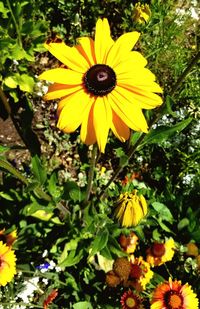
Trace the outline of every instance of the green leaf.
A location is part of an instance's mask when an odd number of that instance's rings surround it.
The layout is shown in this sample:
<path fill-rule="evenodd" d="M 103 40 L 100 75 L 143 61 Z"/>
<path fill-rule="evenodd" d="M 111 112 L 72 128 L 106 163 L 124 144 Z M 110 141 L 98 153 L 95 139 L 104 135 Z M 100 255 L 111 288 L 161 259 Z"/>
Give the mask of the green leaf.
<path fill-rule="evenodd" d="M 93 308 L 90 302 L 84 301 L 80 302 L 79 302 L 73 305 L 73 309 L 93 309 Z"/>
<path fill-rule="evenodd" d="M 107 245 L 109 233 L 107 229 L 102 230 L 98 232 L 92 244 L 92 249 L 90 253 L 90 256 L 92 256 L 96 254 L 98 252 L 99 252 Z"/>
<path fill-rule="evenodd" d="M 188 218 L 184 218 L 178 223 L 177 228 L 178 226 L 178 230 L 182 230 L 184 228 L 189 225 L 189 221 Z"/>
<path fill-rule="evenodd" d="M 140 148 L 146 144 L 159 143 L 160 143 L 172 136 L 180 132 L 188 126 L 192 120 L 190 117 L 182 121 L 171 127 L 164 126 L 160 126 L 155 129 L 151 129 L 150 131 L 145 137 L 142 144 L 141 144 L 139 148 Z"/>
<path fill-rule="evenodd" d="M 159 215 L 159 218 L 162 220 L 169 221 L 167 222 L 173 223 L 173 217 L 170 211 L 167 206 L 159 202 L 156 202 L 152 203 L 153 208 L 156 210 Z"/>
<path fill-rule="evenodd" d="M 10 150 L 10 147 L 6 146 L 0 145 L 0 153 Z"/>
<path fill-rule="evenodd" d="M 20 77 L 19 81 L 18 79 L 19 87 L 22 91 L 28 92 L 32 92 L 33 91 L 34 83 L 35 85 L 34 79 L 30 76 L 26 74 L 22 74 Z"/>
<path fill-rule="evenodd" d="M 46 172 L 43 166 L 42 165 L 40 160 L 38 156 L 36 155 L 32 157 L 31 163 L 32 167 L 32 171 L 34 175 L 41 185 L 42 185 L 46 182 L 47 176 Z"/>
<path fill-rule="evenodd" d="M 4 79 L 4 83 L 7 87 L 12 88 L 17 88 L 18 84 L 17 79 L 16 81 L 16 76 L 9 76 Z"/>
<path fill-rule="evenodd" d="M 59 263 L 59 265 L 61 268 L 64 267 L 70 267 L 80 262 L 80 261 L 83 257 L 83 249 L 81 249 L 80 251 L 79 249 L 77 256 L 76 253 L 77 253 L 76 250 L 74 250 L 70 251 L 70 252 L 65 260 L 64 259 L 62 263 Z"/>
<path fill-rule="evenodd" d="M 2 17 L 5 18 L 9 17 L 8 16 L 8 14 L 6 14 L 10 11 L 6 8 L 5 8 L 3 3 L 1 0 L 0 5 L 0 13 L 2 13 Z"/>

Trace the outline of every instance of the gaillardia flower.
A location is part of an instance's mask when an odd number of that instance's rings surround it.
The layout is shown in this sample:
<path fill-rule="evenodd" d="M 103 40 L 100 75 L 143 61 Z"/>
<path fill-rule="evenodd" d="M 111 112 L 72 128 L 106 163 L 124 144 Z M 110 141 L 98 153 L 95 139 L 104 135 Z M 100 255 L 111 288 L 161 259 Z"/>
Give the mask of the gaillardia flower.
<path fill-rule="evenodd" d="M 138 239 L 137 235 L 133 232 L 129 232 L 131 233 L 127 236 L 123 234 L 120 235 L 119 241 L 120 245 L 123 249 L 125 252 L 129 254 L 134 253 L 135 250 L 137 245 Z"/>
<path fill-rule="evenodd" d="M 140 292 L 146 289 L 146 285 L 149 283 L 153 276 L 153 273 L 150 267 L 149 263 L 148 263 L 142 259 L 144 258 L 141 256 L 137 258 L 132 255 L 130 258 L 131 265 L 131 269 L 129 277 L 129 280 L 126 282 L 126 286 L 133 287 L 139 292 Z"/>
<path fill-rule="evenodd" d="M 122 306 L 122 309 L 144 309 L 144 306 L 142 304 L 142 300 L 139 296 L 135 294 L 130 290 L 126 292 L 122 295 L 120 302 Z"/>
<path fill-rule="evenodd" d="M 171 238 L 164 243 L 160 243 L 156 242 L 148 249 L 147 250 L 147 254 L 146 261 L 152 266 L 158 266 L 163 264 L 166 262 L 171 261 L 174 255 L 175 244 L 173 239 Z"/>
<path fill-rule="evenodd" d="M 16 257 L 14 251 L 9 247 L 1 241 L 0 242 L 0 285 L 4 286 L 13 279 L 13 278 L 16 273 Z"/>
<path fill-rule="evenodd" d="M 171 278 L 169 278 L 169 282 L 165 282 L 157 286 L 157 287 L 154 291 L 152 297 L 151 305 L 151 309 L 198 309 L 198 301 L 197 296 L 192 290 L 190 285 L 186 284 L 182 285 L 180 281 L 174 280 L 173 282 Z"/>
<path fill-rule="evenodd" d="M 66 133 L 71 133 L 81 126 L 80 138 L 87 145 L 93 144 L 97 142 L 101 152 L 104 152 L 110 128 L 120 141 L 124 142 L 130 137 L 130 129 L 137 131 L 147 132 L 148 126 L 141 109 L 152 109 L 162 104 L 162 100 L 160 96 L 154 93 L 162 93 L 160 86 L 155 81 L 155 75 L 145 67 L 147 63 L 146 59 L 138 52 L 132 50 L 140 35 L 138 32 L 134 31 L 122 35 L 115 41 L 111 38 L 109 25 L 107 19 L 98 19 L 96 26 L 95 40 L 88 37 L 83 37 L 78 39 L 78 44 L 73 47 L 69 47 L 60 39 L 54 42 L 46 42 L 45 47 L 65 66 L 45 71 L 38 78 L 53 82 L 44 98 L 45 100 L 49 100 L 61 98 L 58 107 L 58 128 Z"/>
<path fill-rule="evenodd" d="M 10 233 L 5 233 L 5 229 L 1 229 L 3 230 L 0 230 L 0 241 L 2 241 L 4 243 L 8 246 L 12 246 L 12 244 L 16 241 L 17 237 L 17 232 L 18 231 L 14 230 Z"/>
<path fill-rule="evenodd" d="M 131 193 L 126 192 L 120 195 L 119 199 L 117 203 L 117 206 L 115 210 L 115 215 L 118 220 L 121 224 L 123 226 L 127 227 L 136 226 L 139 222 L 147 213 L 147 204 L 145 199 L 143 195 L 137 195 L 137 190 L 135 190 Z"/>

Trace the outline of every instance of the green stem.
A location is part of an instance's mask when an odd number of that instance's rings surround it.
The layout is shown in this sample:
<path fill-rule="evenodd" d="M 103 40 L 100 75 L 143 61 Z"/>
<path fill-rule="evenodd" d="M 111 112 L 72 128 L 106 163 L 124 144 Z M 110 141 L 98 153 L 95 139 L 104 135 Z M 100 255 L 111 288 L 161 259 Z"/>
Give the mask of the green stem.
<path fill-rule="evenodd" d="M 84 203 L 86 206 L 88 202 L 90 197 L 92 186 L 93 179 L 94 175 L 94 171 L 96 160 L 97 151 L 97 147 L 98 146 L 94 145 L 93 144 L 92 155 L 90 162 L 90 167 L 88 176 L 88 180 L 86 192 L 86 196 L 84 202 Z"/>
<path fill-rule="evenodd" d="M 23 47 L 22 42 L 21 34 L 20 31 L 19 26 L 14 15 L 13 11 L 11 7 L 10 2 L 9 0 L 6 0 L 7 4 L 11 14 L 13 21 L 13 22 L 15 26 L 18 39 L 18 40 L 20 47 Z"/>
<path fill-rule="evenodd" d="M 181 85 L 185 78 L 192 69 L 197 63 L 200 57 L 200 53 L 199 51 L 195 57 L 194 57 L 180 76 L 171 90 L 170 96 L 172 96 L 175 94 L 179 87 Z M 115 171 L 115 172 L 111 178 L 102 190 L 102 191 L 98 197 L 99 198 L 101 198 L 110 185 L 116 178 L 123 169 L 124 168 L 124 164 L 123 166 L 118 166 L 118 167 Z M 141 133 L 140 137 L 130 149 L 128 153 L 128 158 L 127 162 L 129 162 L 129 161 L 137 149 L 137 148 L 143 140 L 146 135 L 145 133 Z M 156 121 L 161 117 L 163 109 L 165 108 L 165 104 L 167 103 L 163 103 L 163 104 L 159 109 L 157 115 L 156 113 L 149 125 L 149 130 Z"/>

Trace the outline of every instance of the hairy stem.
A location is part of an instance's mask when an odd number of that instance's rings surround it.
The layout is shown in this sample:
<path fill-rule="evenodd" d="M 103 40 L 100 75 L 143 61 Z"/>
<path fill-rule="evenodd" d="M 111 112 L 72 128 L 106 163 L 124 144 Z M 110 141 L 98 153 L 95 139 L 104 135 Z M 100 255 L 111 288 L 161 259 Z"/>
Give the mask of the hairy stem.
<path fill-rule="evenodd" d="M 170 96 L 173 96 L 175 94 L 179 87 L 182 83 L 187 75 L 191 72 L 192 69 L 197 63 L 200 58 L 200 53 L 199 51 L 195 57 L 194 57 L 180 76 L 172 88 L 170 94 Z M 123 169 L 124 167 L 124 165 L 120 166 L 118 166 L 118 167 L 115 171 L 115 172 L 111 178 L 102 190 L 102 191 L 98 197 L 99 198 L 101 198 L 110 185 L 116 178 Z M 126 161 L 130 162 L 129 161 L 137 149 L 137 148 L 143 140 L 146 135 L 145 133 L 141 133 L 140 137 L 130 149 L 128 153 L 128 160 Z M 159 108 L 158 112 L 152 119 L 152 120 L 149 125 L 149 128 L 151 128 L 154 123 L 159 119 L 161 115 L 166 103 L 164 102 L 162 106 Z"/>
<path fill-rule="evenodd" d="M 93 144 L 92 155 L 90 162 L 90 167 L 88 176 L 88 180 L 86 192 L 86 196 L 84 202 L 85 206 L 88 202 L 90 197 L 92 186 L 93 179 L 94 175 L 94 171 L 96 160 L 97 151 L 97 147 L 98 146 L 94 145 Z"/>

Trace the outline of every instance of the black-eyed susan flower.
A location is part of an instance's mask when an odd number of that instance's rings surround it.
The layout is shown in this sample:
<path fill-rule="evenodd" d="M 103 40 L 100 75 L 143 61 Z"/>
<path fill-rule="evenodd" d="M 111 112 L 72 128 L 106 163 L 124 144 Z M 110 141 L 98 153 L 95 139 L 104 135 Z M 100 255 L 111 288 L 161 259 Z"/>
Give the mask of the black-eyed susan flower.
<path fill-rule="evenodd" d="M 16 257 L 14 251 L 9 247 L 1 241 L 0 242 L 0 285 L 4 286 L 13 279 L 13 278 L 16 273 Z"/>
<path fill-rule="evenodd" d="M 0 229 L 0 241 L 1 241 L 7 245 L 8 246 L 12 246 L 12 244 L 16 241 L 17 237 L 17 232 L 18 231 L 14 230 L 10 233 L 6 233 L 5 230 L 6 229 L 2 229 L 1 231 Z"/>
<path fill-rule="evenodd" d="M 144 307 L 142 303 L 142 299 L 137 295 L 130 290 L 126 292 L 122 295 L 120 302 L 122 306 L 122 309 L 144 309 Z"/>
<path fill-rule="evenodd" d="M 144 260 L 141 256 L 137 258 L 132 255 L 130 258 L 131 265 L 131 269 L 128 281 L 126 282 L 126 286 L 133 287 L 139 292 L 144 290 L 146 289 L 146 285 L 149 283 L 153 276 L 153 273 L 151 269 L 150 268 L 150 264 L 145 261 Z"/>
<path fill-rule="evenodd" d="M 147 63 L 146 59 L 138 52 L 132 50 L 140 35 L 139 33 L 135 31 L 124 34 L 115 41 L 111 38 L 109 25 L 107 19 L 98 19 L 96 26 L 95 40 L 88 37 L 83 37 L 78 40 L 78 44 L 73 47 L 70 47 L 60 40 L 53 42 L 46 42 L 45 47 L 60 61 L 64 64 L 64 67 L 55 68 L 42 73 L 39 78 L 53 82 L 44 98 L 46 100 L 61 98 L 58 107 L 58 128 L 67 133 L 73 132 L 81 125 L 81 130 L 80 135 L 81 139 L 84 143 L 89 145 L 97 142 L 101 152 L 104 152 L 110 128 L 120 141 L 124 142 L 130 137 L 130 129 L 137 131 L 147 132 L 148 128 L 142 109 L 152 109 L 162 104 L 162 100 L 160 96 L 154 93 L 162 93 L 160 86 L 155 81 L 155 75 L 145 67 Z"/>
<path fill-rule="evenodd" d="M 151 15 L 151 11 L 148 4 L 142 4 L 139 2 L 135 4 L 133 15 L 133 20 L 139 23 L 140 24 L 142 24 L 147 23 Z"/>
<path fill-rule="evenodd" d="M 129 254 L 134 253 L 135 250 L 137 245 L 138 239 L 137 235 L 133 232 L 129 232 L 131 233 L 127 236 L 123 234 L 120 235 L 119 242 L 124 251 Z"/>
<path fill-rule="evenodd" d="M 127 227 L 136 226 L 140 221 L 147 213 L 147 203 L 143 195 L 137 195 L 137 190 L 135 190 L 131 193 L 126 192 L 120 195 L 119 199 L 117 203 L 117 206 L 114 213 L 116 217 L 121 224 L 123 226 Z"/>
<path fill-rule="evenodd" d="M 158 266 L 163 264 L 169 261 L 171 261 L 174 255 L 175 251 L 175 244 L 173 239 L 171 238 L 169 238 L 166 242 L 162 243 L 154 242 L 152 245 L 148 250 L 147 248 L 147 254 L 146 261 L 152 266 Z"/>
<path fill-rule="evenodd" d="M 157 287 L 154 291 L 152 297 L 151 305 L 151 309 L 198 309 L 198 301 L 197 296 L 193 291 L 190 285 L 186 284 L 182 285 L 181 281 L 176 281 L 178 280 L 173 281 L 169 277 L 169 281 L 161 284 L 157 286 Z"/>

